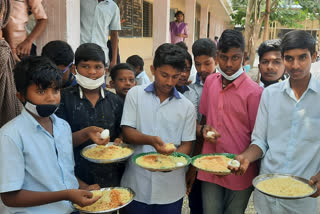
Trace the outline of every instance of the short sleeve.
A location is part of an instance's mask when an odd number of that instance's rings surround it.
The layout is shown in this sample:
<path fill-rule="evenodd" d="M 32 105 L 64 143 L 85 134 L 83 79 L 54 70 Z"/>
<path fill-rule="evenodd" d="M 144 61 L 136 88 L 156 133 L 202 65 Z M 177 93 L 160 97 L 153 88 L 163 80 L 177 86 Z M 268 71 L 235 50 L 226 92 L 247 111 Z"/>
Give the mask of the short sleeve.
<path fill-rule="evenodd" d="M 120 11 L 117 5 L 115 5 L 115 12 L 110 23 L 110 30 L 121 30 L 120 15 Z"/>
<path fill-rule="evenodd" d="M 2 133 L 0 135 L 0 193 L 2 193 L 19 190 L 22 188 L 24 182 L 25 172 L 24 158 L 22 149 L 22 145 L 18 146 L 14 140 L 7 136 Z"/>
<path fill-rule="evenodd" d="M 195 109 L 196 108 L 192 105 L 191 104 L 187 111 L 185 123 L 182 135 L 182 141 L 194 141 L 196 138 L 196 121 L 197 117 Z"/>
<path fill-rule="evenodd" d="M 267 143 L 267 139 L 268 119 L 268 106 L 267 108 L 268 102 L 268 92 L 269 91 L 265 90 L 262 95 L 258 110 L 258 111 L 252 135 L 252 144 L 254 144 L 258 146 L 263 152 L 263 156 L 264 156 L 269 147 Z"/>
<path fill-rule="evenodd" d="M 28 0 L 30 1 L 26 1 L 28 2 L 28 6 L 29 6 L 31 10 L 33 15 L 34 15 L 35 19 L 48 19 L 48 18 L 45 11 L 43 6 L 42 4 L 42 0 Z"/>
<path fill-rule="evenodd" d="M 137 128 L 137 108 L 138 92 L 139 86 L 135 86 L 129 90 L 126 96 L 125 100 L 121 122 L 121 126 L 128 126 L 133 128 Z"/>

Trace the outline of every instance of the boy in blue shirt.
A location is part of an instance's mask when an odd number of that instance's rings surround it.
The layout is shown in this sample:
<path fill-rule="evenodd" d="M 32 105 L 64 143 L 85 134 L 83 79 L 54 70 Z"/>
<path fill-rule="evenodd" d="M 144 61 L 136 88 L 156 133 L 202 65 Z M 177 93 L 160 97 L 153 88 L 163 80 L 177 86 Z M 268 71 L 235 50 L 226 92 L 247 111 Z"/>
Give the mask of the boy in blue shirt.
<path fill-rule="evenodd" d="M 54 113 L 58 107 L 60 100 L 60 89 L 62 85 L 62 75 L 58 68 L 48 59 L 44 57 L 28 57 L 23 59 L 14 69 L 14 75 L 18 98 L 24 104 L 24 108 L 21 114 L 9 122 L 0 129 L 0 194 L 1 196 L 0 207 L 1 214 L 17 213 L 36 214 L 66 214 L 72 212 L 73 209 L 70 202 L 78 204 L 82 206 L 94 203 L 99 198 L 92 198 L 92 193 L 88 191 L 99 186 L 92 186 L 84 185 L 82 181 L 80 185 L 87 190 L 78 190 L 79 183 L 74 175 L 74 162 L 72 152 L 73 144 L 79 144 L 96 133 L 92 133 L 90 128 L 81 131 L 75 134 L 75 138 L 72 139 L 70 126 L 64 121 L 55 116 Z"/>

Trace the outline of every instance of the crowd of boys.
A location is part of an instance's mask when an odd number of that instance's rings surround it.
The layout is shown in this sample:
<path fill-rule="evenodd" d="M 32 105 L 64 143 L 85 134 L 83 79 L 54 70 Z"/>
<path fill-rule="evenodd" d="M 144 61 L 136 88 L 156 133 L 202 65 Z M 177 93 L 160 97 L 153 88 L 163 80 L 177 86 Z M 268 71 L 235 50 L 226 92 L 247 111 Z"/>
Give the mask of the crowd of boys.
<path fill-rule="evenodd" d="M 130 187 L 135 193 L 134 200 L 119 213 L 145 214 L 181 213 L 184 195 L 188 194 L 191 213 L 214 213 L 221 214 L 244 213 L 253 190 L 252 181 L 258 174 L 283 173 L 304 177 L 317 186 L 318 190 L 312 197 L 296 200 L 276 199 L 254 190 L 254 205 L 259 214 L 280 213 L 298 213 L 313 214 L 318 212 L 316 197 L 320 195 L 320 138 L 317 131 L 320 126 L 320 112 L 315 106 L 320 105 L 320 82 L 309 72 L 317 55 L 314 38 L 304 31 L 291 31 L 280 40 L 263 41 L 258 50 L 259 60 L 259 84 L 250 79 L 243 68 L 244 52 L 244 39 L 241 33 L 235 30 L 225 30 L 217 42 L 207 39 L 198 39 L 191 48 L 198 77 L 193 85 L 188 82 L 193 61 L 185 44 L 162 44 L 156 50 L 151 70 L 155 81 L 150 81 L 144 69 L 144 61 L 137 55 L 130 56 L 125 63 L 116 64 L 114 59 L 109 60 L 104 48 L 95 43 L 83 43 L 73 52 L 71 47 L 64 41 L 52 41 L 43 47 L 41 56 L 23 57 L 13 70 L 17 97 L 24 107 L 19 115 L 0 128 L 0 213 L 6 214 L 13 213 L 73 213 L 72 202 L 84 207 L 99 200 L 89 191 L 112 186 Z M 80 152 L 86 145 L 95 144 L 104 145 L 110 141 L 118 143 L 126 142 L 134 146 L 134 154 L 156 151 L 162 154 L 171 154 L 174 150 L 167 150 L 166 143 L 173 143 L 179 152 L 192 156 L 210 153 L 234 153 L 241 167 L 230 167 L 233 174 L 226 176 L 218 176 L 190 167 L 167 172 L 152 172 L 136 166 L 131 159 L 125 162 L 106 164 L 94 164 L 82 158 Z M 107 72 L 111 78 L 110 85 L 116 92 L 111 92 L 105 88 Z M 110 137 L 102 140 L 100 133 L 105 129 L 110 130 Z M 206 136 L 208 131 L 214 131 L 213 137 Z M 109 71 L 105 64 L 112 61 Z"/>

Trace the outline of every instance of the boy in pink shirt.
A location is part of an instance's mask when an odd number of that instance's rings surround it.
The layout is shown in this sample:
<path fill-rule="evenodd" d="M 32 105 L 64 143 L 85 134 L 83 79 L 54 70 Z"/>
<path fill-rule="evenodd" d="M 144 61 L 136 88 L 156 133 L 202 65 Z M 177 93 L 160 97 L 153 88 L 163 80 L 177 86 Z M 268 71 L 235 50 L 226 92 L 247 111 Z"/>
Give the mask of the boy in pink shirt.
<path fill-rule="evenodd" d="M 202 154 L 213 153 L 228 153 L 239 154 L 249 146 L 262 91 L 262 88 L 248 77 L 242 68 L 242 64 L 244 52 L 244 39 L 240 32 L 233 30 L 225 30 L 221 36 L 219 42 L 218 53 L 216 59 L 218 73 L 209 76 L 206 80 L 203 90 L 199 110 L 203 117 L 200 124 L 197 129 L 197 135 L 203 135 L 204 139 Z M 252 164 L 243 177 L 237 177 L 232 174 L 224 177 L 218 176 L 202 171 L 198 171 L 198 179 L 202 181 L 202 193 L 204 213 L 234 213 L 235 209 L 239 213 L 244 213 L 250 196 L 252 191 L 252 179 L 256 176 L 258 172 L 256 164 Z M 215 135 L 213 139 L 208 138 L 206 134 L 209 130 L 215 131 Z"/>

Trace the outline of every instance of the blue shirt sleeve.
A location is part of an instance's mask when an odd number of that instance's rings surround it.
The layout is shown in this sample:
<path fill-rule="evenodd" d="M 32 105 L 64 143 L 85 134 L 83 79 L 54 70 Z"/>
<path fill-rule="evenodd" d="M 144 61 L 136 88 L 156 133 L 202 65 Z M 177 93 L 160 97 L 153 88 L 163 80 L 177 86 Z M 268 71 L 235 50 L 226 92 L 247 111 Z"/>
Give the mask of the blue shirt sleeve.
<path fill-rule="evenodd" d="M 115 5 L 115 9 L 114 16 L 113 16 L 109 26 L 110 30 L 121 30 L 120 16 L 120 12 L 119 8 Z"/>
<path fill-rule="evenodd" d="M 196 121 L 197 117 L 195 109 L 195 108 L 190 102 L 190 107 L 188 108 L 186 117 L 185 122 L 185 123 L 182 135 L 182 141 L 194 141 L 196 138 Z"/>
<path fill-rule="evenodd" d="M 24 156 L 23 154 L 22 145 L 20 145 L 16 142 L 10 137 L 2 133 L 0 135 L 0 193 L 2 193 L 19 190 L 22 188 L 24 182 L 25 172 Z"/>
<path fill-rule="evenodd" d="M 269 98 L 269 94 L 267 89 L 263 92 L 259 106 L 255 124 L 252 135 L 252 144 L 254 144 L 258 146 L 263 152 L 263 157 L 262 155 L 263 158 L 265 154 L 269 147 L 267 141 L 268 121 L 268 113 L 269 115 L 268 108 Z"/>

